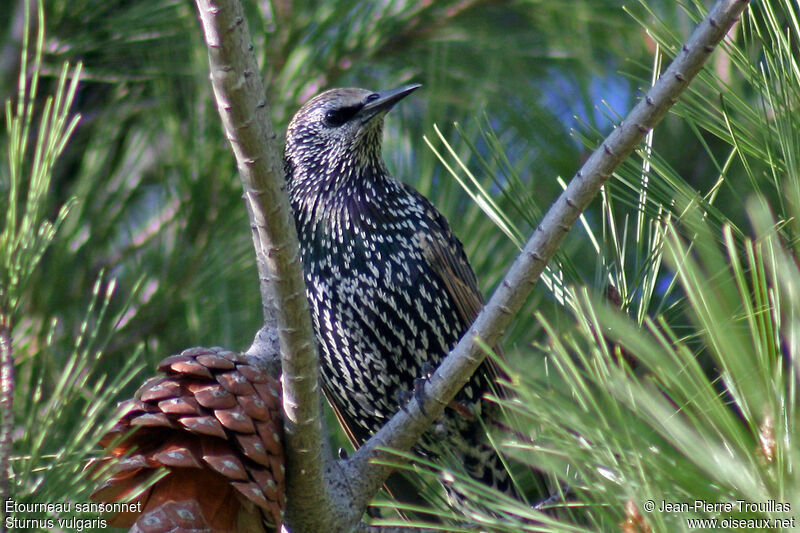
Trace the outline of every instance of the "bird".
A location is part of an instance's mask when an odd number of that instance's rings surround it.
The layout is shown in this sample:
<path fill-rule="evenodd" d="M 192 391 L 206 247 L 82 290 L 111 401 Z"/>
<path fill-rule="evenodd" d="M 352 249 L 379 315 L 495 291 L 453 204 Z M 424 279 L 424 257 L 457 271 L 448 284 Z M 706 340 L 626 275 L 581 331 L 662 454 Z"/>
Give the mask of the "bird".
<path fill-rule="evenodd" d="M 463 245 L 453 233 L 446 218 L 421 193 L 390 175 L 382 155 L 384 117 L 396 104 L 421 86 L 415 83 L 384 92 L 356 88 L 334 88 L 321 93 L 302 105 L 287 127 L 284 164 L 314 330 L 319 345 L 322 388 L 353 446 L 359 447 L 400 409 L 409 392 L 424 390 L 424 379 L 444 358 L 472 324 L 484 302 Z M 486 360 L 414 450 L 435 461 L 450 454 L 474 479 L 508 493 L 514 491 L 507 471 L 495 450 L 486 444 L 480 420 L 482 395 L 490 389 L 495 371 Z"/>

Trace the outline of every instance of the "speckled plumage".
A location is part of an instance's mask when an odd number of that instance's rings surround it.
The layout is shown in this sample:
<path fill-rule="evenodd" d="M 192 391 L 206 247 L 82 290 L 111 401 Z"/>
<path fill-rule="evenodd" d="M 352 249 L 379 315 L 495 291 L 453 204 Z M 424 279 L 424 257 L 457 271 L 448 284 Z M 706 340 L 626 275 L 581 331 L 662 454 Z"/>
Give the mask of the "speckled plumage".
<path fill-rule="evenodd" d="M 399 393 L 411 391 L 417 378 L 423 378 L 423 368 L 437 366 L 470 325 L 482 303 L 475 277 L 462 247 L 443 216 L 421 194 L 391 177 L 382 159 L 381 147 L 384 113 L 418 86 L 410 86 L 391 91 L 377 93 L 361 89 L 334 89 L 316 96 L 300 109 L 288 127 L 285 158 L 290 195 L 300 242 L 308 295 L 322 359 L 322 378 L 325 391 L 355 446 L 361 444 L 399 409 Z M 431 457 L 441 457 L 443 448 L 453 453 L 473 477 L 507 490 L 509 478 L 493 451 L 480 442 L 479 423 L 455 409 L 447 409 L 436 435 L 428 432 L 417 450 Z M 488 373 L 484 367 L 459 394 L 458 401 L 475 407 L 488 386 Z"/>

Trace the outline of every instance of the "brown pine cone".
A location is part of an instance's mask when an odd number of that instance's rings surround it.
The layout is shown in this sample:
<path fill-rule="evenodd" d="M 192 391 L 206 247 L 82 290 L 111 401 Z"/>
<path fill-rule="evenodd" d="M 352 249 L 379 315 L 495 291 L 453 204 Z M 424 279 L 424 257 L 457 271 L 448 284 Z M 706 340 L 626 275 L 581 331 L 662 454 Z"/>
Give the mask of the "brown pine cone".
<path fill-rule="evenodd" d="M 133 399 L 121 404 L 123 411 L 118 423 L 101 441 L 109 455 L 99 462 L 110 466 L 113 475 L 91 495 L 94 500 L 112 503 L 127 499 L 163 467 L 167 473 L 132 501 L 141 503 L 141 513 L 118 513 L 107 522 L 111 526 L 128 527 L 137 532 L 195 532 L 274 531 L 280 529 L 285 501 L 283 434 L 279 383 L 262 369 L 248 363 L 245 356 L 219 348 L 192 348 L 162 360 L 157 369 L 166 375 L 152 378 L 139 388 Z"/>

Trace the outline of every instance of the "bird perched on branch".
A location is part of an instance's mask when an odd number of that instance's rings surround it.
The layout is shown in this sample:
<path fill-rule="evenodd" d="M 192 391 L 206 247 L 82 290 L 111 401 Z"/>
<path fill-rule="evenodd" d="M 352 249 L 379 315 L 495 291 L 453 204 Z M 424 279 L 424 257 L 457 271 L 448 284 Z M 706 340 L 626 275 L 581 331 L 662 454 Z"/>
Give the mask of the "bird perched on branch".
<path fill-rule="evenodd" d="M 356 88 L 332 89 L 313 98 L 300 109 L 289 124 L 285 152 L 285 165 L 315 331 L 320 347 L 323 388 L 350 439 L 357 447 L 384 425 L 401 406 L 400 399 L 443 360 L 471 324 L 483 305 L 477 282 L 460 241 L 453 235 L 447 221 L 422 194 L 391 177 L 382 158 L 383 121 L 386 112 L 420 85 L 407 85 L 391 91 L 376 92 Z M 473 416 L 480 411 L 480 399 L 489 386 L 491 372 L 486 362 L 445 412 L 436 435 L 429 431 L 416 449 L 434 459 L 451 452 L 473 478 L 510 492 L 509 476 L 494 450 L 482 442 L 480 423 Z"/>

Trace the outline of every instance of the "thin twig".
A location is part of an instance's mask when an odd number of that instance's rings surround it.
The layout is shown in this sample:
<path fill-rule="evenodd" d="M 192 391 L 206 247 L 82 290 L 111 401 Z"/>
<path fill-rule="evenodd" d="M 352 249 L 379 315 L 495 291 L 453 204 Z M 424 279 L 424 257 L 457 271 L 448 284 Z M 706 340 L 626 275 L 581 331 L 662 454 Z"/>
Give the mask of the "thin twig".
<path fill-rule="evenodd" d="M 427 529 L 415 527 L 411 527 L 383 526 L 376 526 L 361 524 L 353 530 L 353 533 L 435 533 L 440 530 Z"/>
<path fill-rule="evenodd" d="M 13 405 L 14 393 L 14 365 L 10 324 L 7 316 L 0 310 L 0 502 L 5 502 L 10 496 L 10 461 L 14 423 Z"/>

